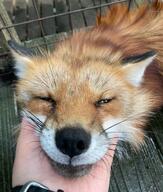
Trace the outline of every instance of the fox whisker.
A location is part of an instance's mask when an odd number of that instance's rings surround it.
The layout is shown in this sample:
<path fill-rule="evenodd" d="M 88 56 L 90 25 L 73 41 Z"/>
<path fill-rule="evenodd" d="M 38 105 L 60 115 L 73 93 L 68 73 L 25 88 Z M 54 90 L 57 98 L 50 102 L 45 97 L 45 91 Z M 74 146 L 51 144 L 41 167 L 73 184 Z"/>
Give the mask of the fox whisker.
<path fill-rule="evenodd" d="M 38 127 L 34 127 L 34 129 L 40 133 L 41 133 L 42 129 L 45 127 L 45 123 L 41 121 L 38 117 L 31 112 L 26 110 L 23 110 L 23 111 L 28 119 L 29 119 Z"/>
<path fill-rule="evenodd" d="M 133 120 L 138 118 L 137 115 L 143 115 L 141 116 L 145 115 L 143 116 L 148 116 L 148 117 L 153 114 L 152 112 L 147 115 L 145 112 L 140 112 L 142 113 L 138 113 L 138 114 L 133 116 L 129 116 L 126 118 L 116 123 L 101 131 L 100 134 L 102 134 L 106 133 L 106 131 L 114 127 L 116 127 L 116 126 L 121 124 L 129 120 Z"/>

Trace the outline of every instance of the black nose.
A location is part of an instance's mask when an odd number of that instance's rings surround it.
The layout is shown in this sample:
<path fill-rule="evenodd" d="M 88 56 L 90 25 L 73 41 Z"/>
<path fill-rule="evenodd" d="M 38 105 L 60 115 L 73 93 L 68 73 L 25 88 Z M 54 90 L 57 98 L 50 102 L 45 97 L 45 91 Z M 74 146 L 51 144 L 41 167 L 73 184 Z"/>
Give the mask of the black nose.
<path fill-rule="evenodd" d="M 55 139 L 57 148 L 62 152 L 67 155 L 71 157 L 82 154 L 84 152 L 88 149 L 90 142 L 91 138 L 90 134 L 85 131 L 84 129 L 80 128 L 73 127 L 73 128 L 66 127 L 59 130 L 56 133 Z"/>

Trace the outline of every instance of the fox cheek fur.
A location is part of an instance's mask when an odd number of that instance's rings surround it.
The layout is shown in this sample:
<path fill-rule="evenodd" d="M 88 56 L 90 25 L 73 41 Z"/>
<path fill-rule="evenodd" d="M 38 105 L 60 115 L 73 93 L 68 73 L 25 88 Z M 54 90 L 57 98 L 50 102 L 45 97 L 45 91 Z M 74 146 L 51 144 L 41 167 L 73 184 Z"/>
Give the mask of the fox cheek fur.
<path fill-rule="evenodd" d="M 114 138 L 131 143 L 133 147 L 137 148 L 143 141 L 144 134 L 143 129 L 149 117 L 153 111 L 163 105 L 163 92 L 162 87 L 163 77 L 161 73 L 162 67 L 160 56 L 161 49 L 157 48 L 157 43 L 149 44 L 149 38 L 145 39 L 142 32 L 140 34 L 134 26 L 130 27 L 130 22 L 138 17 L 140 13 L 137 11 L 135 16 L 129 21 L 124 16 L 124 23 L 118 27 L 116 20 L 110 20 L 107 16 L 98 21 L 98 26 L 88 32 L 82 31 L 73 35 L 72 37 L 59 44 L 56 50 L 50 54 L 46 54 L 43 56 L 34 55 L 32 51 L 23 47 L 12 41 L 8 42 L 15 61 L 16 74 L 19 78 L 17 85 L 17 93 L 18 101 L 23 104 L 24 112 L 24 116 L 36 126 L 41 145 L 46 154 L 53 160 L 53 164 L 60 173 L 65 176 L 74 177 L 84 175 L 91 165 L 103 158 L 110 146 L 114 144 Z M 125 12 L 127 8 L 115 6 L 113 11 L 121 9 Z M 140 24 L 140 31 L 144 29 Z M 152 20 L 156 19 L 156 15 L 154 15 Z M 144 16 L 144 20 L 148 18 Z"/>

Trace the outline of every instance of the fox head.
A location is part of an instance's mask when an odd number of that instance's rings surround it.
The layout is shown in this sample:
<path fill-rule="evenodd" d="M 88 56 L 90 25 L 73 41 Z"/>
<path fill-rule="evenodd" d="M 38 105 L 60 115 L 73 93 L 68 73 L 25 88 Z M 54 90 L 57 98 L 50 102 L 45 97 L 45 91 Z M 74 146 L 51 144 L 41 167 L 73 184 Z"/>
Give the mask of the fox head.
<path fill-rule="evenodd" d="M 44 151 L 51 160 L 55 167 L 63 176 L 74 177 L 85 175 L 91 166 L 104 157 L 108 150 L 114 145 L 114 138 L 131 143 L 136 148 L 142 143 L 144 134 L 142 127 L 145 125 L 147 118 L 156 105 L 157 100 L 152 91 L 143 86 L 144 80 L 144 75 L 147 68 L 155 61 L 156 55 L 155 51 L 149 50 L 141 54 L 134 55 L 124 58 L 120 51 L 113 53 L 107 48 L 100 49 L 86 40 L 82 33 L 73 36 L 73 37 L 59 44 L 54 52 L 43 55 L 34 55 L 31 50 L 25 48 L 12 41 L 8 42 L 15 61 L 15 65 L 16 73 L 19 79 L 17 86 L 17 95 L 18 101 L 22 104 L 25 118 L 34 123 L 37 128 L 41 146 Z M 79 43 L 75 40 L 80 36 Z"/>

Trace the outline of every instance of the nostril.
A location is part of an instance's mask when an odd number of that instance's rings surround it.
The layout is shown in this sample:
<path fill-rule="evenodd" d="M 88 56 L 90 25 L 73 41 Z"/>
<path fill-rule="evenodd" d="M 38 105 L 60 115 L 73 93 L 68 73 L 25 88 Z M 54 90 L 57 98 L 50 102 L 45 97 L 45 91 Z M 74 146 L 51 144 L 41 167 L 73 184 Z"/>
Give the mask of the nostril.
<path fill-rule="evenodd" d="M 81 141 L 78 141 L 77 145 L 77 149 L 81 151 L 85 150 L 86 146 L 84 142 L 85 141 L 79 140 Z"/>
<path fill-rule="evenodd" d="M 91 138 L 90 134 L 83 129 L 81 128 L 77 128 L 73 127 L 75 128 L 62 128 L 62 129 L 57 131 L 55 136 L 55 140 L 57 148 L 63 153 L 71 157 L 78 155 L 79 155 L 87 150 L 89 146 Z"/>

